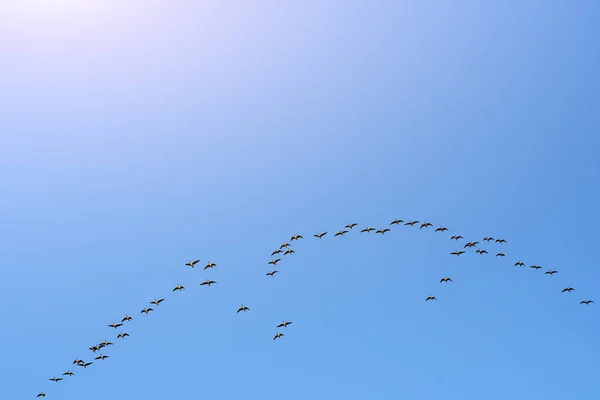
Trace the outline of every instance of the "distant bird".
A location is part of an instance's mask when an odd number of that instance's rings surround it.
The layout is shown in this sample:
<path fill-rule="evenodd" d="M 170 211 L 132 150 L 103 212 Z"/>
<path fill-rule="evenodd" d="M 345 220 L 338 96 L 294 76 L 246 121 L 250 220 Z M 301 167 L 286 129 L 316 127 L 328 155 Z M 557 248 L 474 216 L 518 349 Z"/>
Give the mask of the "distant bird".
<path fill-rule="evenodd" d="M 111 346 L 109 345 L 113 345 L 114 344 L 110 342 L 106 340 L 100 344 L 106 347 Z"/>
<path fill-rule="evenodd" d="M 440 283 L 443 283 L 452 282 L 452 279 L 451 279 L 447 277 L 443 277 L 440 281 Z"/>
<path fill-rule="evenodd" d="M 80 359 L 75 359 L 73 362 L 73 364 L 80 364 L 84 363 L 84 361 Z"/>
<path fill-rule="evenodd" d="M 440 227 L 436 228 L 435 232 L 441 231 L 442 232 L 447 231 L 449 230 L 445 227 Z"/>
<path fill-rule="evenodd" d="M 97 347 L 100 349 L 105 347 L 107 346 L 103 343 L 99 343 Z"/>
<path fill-rule="evenodd" d="M 531 266 L 530 267 L 530 268 L 534 269 L 538 270 L 536 269 L 541 269 L 542 267 L 538 265 L 533 265 Z"/>
<path fill-rule="evenodd" d="M 174 292 L 175 291 L 181 291 L 185 289 L 184 286 L 178 284 L 172 291 Z"/>
<path fill-rule="evenodd" d="M 523 266 L 521 267 L 525 266 L 525 262 L 524 264 L 522 261 L 518 261 L 513 265 L 516 266 Z M 536 267 L 538 266 L 532 266 L 532 268 Z"/>
<path fill-rule="evenodd" d="M 498 243 L 506 243 L 506 240 L 502 239 L 496 239 L 495 242 Z"/>
<path fill-rule="evenodd" d="M 341 236 L 342 236 L 349 231 L 346 230 L 341 230 L 335 234 L 334 237 Z"/>
<path fill-rule="evenodd" d="M 113 323 L 108 325 L 106 325 L 115 329 L 118 328 L 118 327 L 124 325 L 121 323 Z"/>
<path fill-rule="evenodd" d="M 350 223 L 352 224 L 348 224 L 344 227 L 346 228 L 351 229 L 354 229 L 352 228 L 358 224 L 356 223 Z"/>
<path fill-rule="evenodd" d="M 95 353 L 95 352 L 100 350 L 100 347 L 98 346 L 93 346 L 88 349 L 90 350 Z"/>
<path fill-rule="evenodd" d="M 204 269 L 205 270 L 209 268 L 212 268 L 218 265 L 214 263 L 209 261 L 205 266 Z"/>
<path fill-rule="evenodd" d="M 64 379 L 62 378 L 53 377 L 53 378 L 48 379 L 54 381 L 56 382 L 58 382 Z"/>
<path fill-rule="evenodd" d="M 552 275 L 556 273 L 558 273 L 558 271 L 556 270 L 548 270 L 550 271 L 546 271 L 544 274 Z"/>
<path fill-rule="evenodd" d="M 164 298 L 160 298 L 162 299 L 156 299 L 150 302 L 150 304 L 152 304 L 158 306 L 159 306 L 160 303 L 164 301 Z"/>
<path fill-rule="evenodd" d="M 302 236 L 297 234 L 293 236 L 292 236 L 290 240 L 291 241 L 297 240 L 296 241 L 304 237 Z"/>
<path fill-rule="evenodd" d="M 489 253 L 486 250 L 482 249 L 478 249 L 477 248 L 476 253 L 482 254 L 481 255 Z"/>
<path fill-rule="evenodd" d="M 121 322 L 124 323 L 122 322 L 131 321 L 133 318 L 130 316 L 126 315 L 122 320 Z"/>
<path fill-rule="evenodd" d="M 201 286 L 205 285 L 210 286 L 212 284 L 218 283 L 215 281 L 211 280 L 207 280 L 203 282 L 199 285 Z"/>
<path fill-rule="evenodd" d="M 88 362 L 90 363 L 79 363 L 78 365 L 84 368 L 86 368 L 94 363 L 92 362 Z"/>
<path fill-rule="evenodd" d="M 399 219 L 395 218 L 397 219 L 394 219 L 391 223 L 390 221 L 390 225 L 399 225 L 399 224 L 404 222 L 403 220 Z"/>
<path fill-rule="evenodd" d="M 291 244 L 286 242 L 287 243 L 282 244 L 280 247 L 280 249 L 286 248 L 291 246 Z"/>
<path fill-rule="evenodd" d="M 328 233 L 326 232 L 321 232 L 323 233 L 314 234 L 313 236 L 318 238 L 320 239 Z"/>
<path fill-rule="evenodd" d="M 451 237 L 451 241 L 452 239 L 455 240 L 463 239 L 463 237 L 459 235 L 454 235 L 452 236 Z"/>
<path fill-rule="evenodd" d="M 583 300 L 585 301 L 581 301 L 580 304 L 590 305 L 588 304 L 593 303 L 595 302 L 592 300 Z"/>
<path fill-rule="evenodd" d="M 68 376 L 72 376 L 75 374 L 69 370 L 66 371 L 66 372 L 62 374 L 63 376 L 68 375 Z"/>
<path fill-rule="evenodd" d="M 288 248 L 284 253 L 284 255 L 286 255 L 291 254 L 296 252 L 291 248 Z"/>
<path fill-rule="evenodd" d="M 190 266 L 191 268 L 195 268 L 193 267 L 201 260 L 194 260 L 192 261 L 191 261 L 185 264 L 186 266 Z"/>
<path fill-rule="evenodd" d="M 571 287 L 567 287 L 561 291 L 561 293 L 574 291 L 575 289 Z"/>
<path fill-rule="evenodd" d="M 271 256 L 275 256 L 274 255 L 282 253 L 282 250 L 280 249 L 276 249 L 278 250 L 273 251 L 271 255 Z"/>
<path fill-rule="evenodd" d="M 117 339 L 124 339 L 126 337 L 131 336 L 127 333 L 120 333 L 117 335 Z"/>
<path fill-rule="evenodd" d="M 413 226 L 421 221 L 410 221 L 408 222 L 407 222 L 403 225 L 408 226 Z"/>
<path fill-rule="evenodd" d="M 465 253 L 465 251 L 455 251 L 450 253 L 451 255 L 455 255 L 460 256 L 460 255 Z"/>
<path fill-rule="evenodd" d="M 100 354 L 99 356 L 94 359 L 97 360 L 103 360 L 107 358 L 109 358 L 109 356 L 107 356 Z"/>
<path fill-rule="evenodd" d="M 276 265 L 281 259 L 278 258 L 278 259 L 273 260 L 267 263 L 269 264 Z"/>
<path fill-rule="evenodd" d="M 244 312 L 248 310 L 250 310 L 247 306 L 243 305 L 242 304 L 240 308 L 238 308 L 237 313 L 242 312 L 240 311 L 244 311 Z"/>
<path fill-rule="evenodd" d="M 492 237 L 486 237 L 482 240 L 487 241 L 492 241 L 495 239 Z"/>
<path fill-rule="evenodd" d="M 46 397 L 46 394 L 44 392 L 40 392 L 36 397 Z"/>
<path fill-rule="evenodd" d="M 147 316 L 150 311 L 155 311 L 151 308 L 146 308 L 142 310 L 141 309 L 141 313 L 145 313 Z"/>
<path fill-rule="evenodd" d="M 359 232 L 364 233 L 362 232 L 366 233 L 370 233 L 370 232 L 375 230 L 376 229 L 371 227 L 367 227 L 363 229 Z"/>
<path fill-rule="evenodd" d="M 423 222 L 425 223 L 421 224 L 420 229 L 425 228 L 427 228 L 433 226 L 432 224 L 428 222 Z"/>
<path fill-rule="evenodd" d="M 433 300 L 437 300 L 435 296 L 430 295 L 430 296 L 427 297 L 425 301 Z"/>
<path fill-rule="evenodd" d="M 281 324 L 277 325 L 277 328 L 285 327 L 284 328 L 293 323 L 290 321 L 283 321 Z"/>
<path fill-rule="evenodd" d="M 274 271 L 267 272 L 266 275 L 269 276 L 275 276 L 273 275 L 279 272 L 276 270 L 272 270 Z"/>
<path fill-rule="evenodd" d="M 273 339 L 274 340 L 282 337 L 285 336 L 283 333 L 279 333 L 280 332 L 276 333 L 276 334 Z"/>
<path fill-rule="evenodd" d="M 471 247 L 476 247 L 476 245 L 480 242 L 467 242 L 464 246 L 464 248 Z"/>
<path fill-rule="evenodd" d="M 505 254 L 501 252 L 499 253 L 498 254 L 497 252 L 496 257 L 505 257 Z"/>
<path fill-rule="evenodd" d="M 390 231 L 390 229 L 386 228 L 382 229 L 380 229 L 376 231 L 376 235 L 378 233 L 384 235 L 385 233 Z"/>

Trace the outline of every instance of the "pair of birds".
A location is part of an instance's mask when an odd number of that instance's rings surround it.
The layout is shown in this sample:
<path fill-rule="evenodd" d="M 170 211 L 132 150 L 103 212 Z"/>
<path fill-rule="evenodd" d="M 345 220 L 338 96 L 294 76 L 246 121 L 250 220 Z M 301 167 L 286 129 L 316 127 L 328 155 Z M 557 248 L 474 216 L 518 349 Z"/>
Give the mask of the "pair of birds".
<path fill-rule="evenodd" d="M 484 254 L 488 254 L 488 252 L 486 250 L 482 249 L 478 249 L 477 248 L 476 253 L 483 255 Z M 504 253 L 500 252 L 496 254 L 496 257 L 504 257 L 505 255 Z"/>
<path fill-rule="evenodd" d="M 290 321 L 283 321 L 281 324 L 277 325 L 277 328 L 284 328 L 293 323 Z M 273 340 L 280 338 L 286 335 L 282 334 L 284 333 L 277 332 L 273 338 Z"/>
<path fill-rule="evenodd" d="M 191 267 L 192 268 L 194 268 L 195 265 L 201 261 L 199 260 L 193 260 L 188 262 L 184 265 Z M 214 263 L 209 261 L 205 266 L 204 269 L 212 268 L 218 265 Z"/>

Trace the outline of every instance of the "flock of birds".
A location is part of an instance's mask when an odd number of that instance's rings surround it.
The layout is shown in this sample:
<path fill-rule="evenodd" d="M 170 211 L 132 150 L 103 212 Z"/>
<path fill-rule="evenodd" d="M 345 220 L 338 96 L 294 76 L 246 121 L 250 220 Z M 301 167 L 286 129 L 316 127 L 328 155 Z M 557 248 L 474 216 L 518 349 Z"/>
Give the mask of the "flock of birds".
<path fill-rule="evenodd" d="M 92 365 L 96 361 L 103 361 L 110 357 L 101 353 L 114 344 L 106 340 L 88 348 L 95 354 L 94 361 L 86 361 L 76 358 L 71 364 L 84 369 Z M 271 253 L 271 258 L 279 256 L 283 257 L 295 253 L 290 243 L 304 238 L 302 235 L 296 234 L 290 238 L 289 242 L 285 242 Z M 475 249 L 475 253 L 481 255 L 489 254 L 486 250 L 478 247 L 480 241 L 468 241 L 461 249 L 448 253 L 457 257 L 466 253 L 470 249 Z M 419 229 L 427 229 L 434 226 L 426 221 L 405 221 L 397 218 L 390 222 L 389 227 L 402 225 L 413 227 L 419 224 Z M 392 229 L 388 227 L 379 229 L 367 226 L 359 232 L 365 234 L 373 233 L 384 235 Z M 351 222 L 332 236 L 341 237 L 353 230 L 359 224 Z M 116 330 L 134 319 L 126 314 L 119 323 L 114 322 L 106 326 Z M 500 238 L 486 237 L 482 239 L 484 243 L 505 244 L 506 240 Z M 208 278 L 199 285 L 210 287 L 218 282 Z M 158 308 L 165 298 L 151 300 L 150 305 Z M 280 328 L 287 328 L 293 322 L 284 320 L 275 327 Z M 197 259 L 185 263 L 186 267 L 193 268 L 201 261 Z M 126 332 L 119 332 L 116 336 L 117 340 L 123 340 L 130 335 Z M 283 258 L 275 258 L 267 263 L 275 268 Z M 280 271 L 272 268 L 265 276 L 272 278 Z M 250 308 L 243 304 L 237 309 L 237 313 L 250 311 Z M 210 261 L 204 266 L 204 270 L 215 268 L 218 265 Z M 147 315 L 155 310 L 151 307 L 146 307 L 139 312 Z M 323 239 L 329 232 L 322 232 L 312 235 L 318 239 Z M 286 335 L 277 330 L 272 340 L 280 339 Z M 439 282 L 445 284 L 452 282 L 452 278 L 444 276 Z M 173 288 L 172 292 L 183 291 L 185 287 L 179 284 Z M 560 293 L 569 293 L 576 290 L 568 285 Z M 58 383 L 65 378 L 54 376 L 48 380 Z M 455 241 L 464 240 L 461 235 L 452 235 L 450 239 Z M 584 299 L 579 304 L 588 305 L 594 303 L 592 299 Z M 523 261 L 514 262 L 514 267 L 527 267 Z M 448 228 L 440 226 L 433 232 L 447 232 Z M 543 274 L 551 276 L 559 271 L 550 269 Z M 436 296 L 430 295 L 425 298 L 425 301 L 433 301 L 437 300 Z M 69 368 L 62 376 L 73 376 L 75 375 Z M 528 267 L 536 270 L 543 269 L 540 265 L 535 264 Z M 496 252 L 496 257 L 506 257 L 503 251 Z M 36 397 L 46 397 L 46 392 L 40 392 Z"/>

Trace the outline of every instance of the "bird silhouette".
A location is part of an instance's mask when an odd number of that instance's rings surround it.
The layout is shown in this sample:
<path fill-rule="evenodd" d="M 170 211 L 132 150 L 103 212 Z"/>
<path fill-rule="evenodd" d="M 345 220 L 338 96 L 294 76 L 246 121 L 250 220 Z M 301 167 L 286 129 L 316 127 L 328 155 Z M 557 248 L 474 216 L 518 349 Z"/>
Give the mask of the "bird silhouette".
<path fill-rule="evenodd" d="M 238 312 L 244 311 L 244 312 L 251 309 L 248 308 L 248 307 L 242 304 L 240 308 L 238 308 L 237 313 L 240 313 Z"/>
<path fill-rule="evenodd" d="M 326 232 L 321 232 L 323 233 L 314 234 L 313 236 L 318 238 L 320 239 L 328 233 Z"/>
<path fill-rule="evenodd" d="M 68 376 L 72 376 L 75 374 L 69 370 L 67 370 L 64 374 L 63 372 L 63 376 L 68 375 Z"/>
<path fill-rule="evenodd" d="M 216 266 L 218 265 L 214 263 L 209 261 L 205 266 L 204 269 L 205 270 L 209 268 L 211 268 L 211 269 Z"/>
<path fill-rule="evenodd" d="M 109 358 L 109 356 L 104 355 L 100 354 L 99 356 L 94 359 L 97 360 L 103 360 L 107 358 Z"/>
<path fill-rule="evenodd" d="M 277 325 L 277 328 L 285 327 L 284 328 L 293 323 L 290 321 L 283 321 L 281 324 Z"/>
<path fill-rule="evenodd" d="M 376 231 L 376 235 L 378 233 L 384 235 L 385 233 L 390 231 L 390 229 L 386 228 L 382 229 L 380 229 Z"/>
<path fill-rule="evenodd" d="M 403 220 L 399 219 L 395 218 L 397 219 L 395 219 L 389 223 L 391 224 L 389 225 L 399 225 L 399 224 L 404 222 Z"/>
<path fill-rule="evenodd" d="M 428 222 L 423 222 L 425 223 L 421 224 L 420 229 L 425 228 L 427 228 L 433 226 L 432 224 Z"/>
<path fill-rule="evenodd" d="M 459 235 L 453 235 L 452 237 L 451 235 L 451 240 L 455 240 L 458 241 L 459 239 L 463 239 L 463 237 Z"/>
<path fill-rule="evenodd" d="M 194 266 L 201 260 L 192 260 L 194 261 L 190 261 L 184 265 L 189 266 L 192 268 L 194 268 Z"/>
<path fill-rule="evenodd" d="M 273 275 L 279 272 L 276 270 L 272 270 L 274 271 L 267 272 L 266 275 L 269 276 L 275 276 Z"/>
<path fill-rule="evenodd" d="M 291 248 L 288 248 L 284 253 L 284 255 L 292 254 L 296 252 Z"/>
<path fill-rule="evenodd" d="M 334 237 L 341 236 L 342 236 L 349 231 L 346 230 L 341 230 L 335 234 Z"/>
<path fill-rule="evenodd" d="M 271 254 L 271 256 L 275 256 L 274 255 L 282 253 L 282 250 L 280 249 L 278 249 L 274 251 Z"/>
<path fill-rule="evenodd" d="M 440 283 L 443 283 L 452 282 L 452 279 L 451 279 L 447 277 L 443 277 L 440 281 Z"/>
<path fill-rule="evenodd" d="M 370 233 L 370 232 L 375 230 L 376 229 L 371 227 L 367 227 L 363 229 L 359 232 L 364 233 Z"/>
<path fill-rule="evenodd" d="M 588 305 L 592 303 L 594 303 L 594 301 L 592 300 L 584 300 L 579 303 L 582 304 Z"/>
<path fill-rule="evenodd" d="M 64 379 L 62 378 L 53 377 L 53 378 L 48 379 L 55 382 L 58 382 Z"/>
<path fill-rule="evenodd" d="M 505 257 L 505 254 L 501 252 L 499 253 L 498 254 L 497 252 L 496 257 Z"/>
<path fill-rule="evenodd" d="M 126 337 L 131 336 L 127 333 L 120 333 L 117 335 L 117 339 L 124 339 Z"/>
<path fill-rule="evenodd" d="M 185 287 L 181 285 L 178 284 L 172 291 L 174 292 L 175 291 L 181 291 L 185 289 Z"/>
<path fill-rule="evenodd" d="M 285 336 L 283 333 L 279 333 L 280 332 L 276 333 L 276 334 L 273 339 L 274 340 L 282 337 Z"/>
<path fill-rule="evenodd" d="M 149 312 L 154 311 L 152 308 L 143 308 L 145 309 L 141 310 L 141 313 L 145 313 L 147 316 Z"/>
<path fill-rule="evenodd" d="M 541 269 L 542 267 L 538 265 L 533 265 L 531 266 L 530 267 L 530 268 L 534 269 L 538 270 L 536 269 Z"/>
<path fill-rule="evenodd" d="M 552 275 L 558 273 L 558 271 L 556 270 L 550 270 L 548 271 L 547 271 L 543 274 Z"/>
<path fill-rule="evenodd" d="M 273 260 L 267 263 L 269 264 L 276 265 L 281 259 L 278 258 L 278 259 Z"/>
<path fill-rule="evenodd" d="M 113 323 L 108 325 L 106 325 L 115 329 L 123 325 L 122 323 Z"/>
<path fill-rule="evenodd" d="M 152 304 L 158 306 L 159 306 L 160 303 L 164 301 L 164 298 L 160 298 L 162 299 L 156 299 L 150 302 L 150 304 Z"/>
<path fill-rule="evenodd" d="M 413 226 L 416 224 L 420 222 L 421 221 L 410 221 L 408 222 L 407 222 L 403 225 L 408 226 L 414 227 Z"/>
<path fill-rule="evenodd" d="M 437 228 L 436 228 L 435 232 L 439 232 L 437 231 L 444 232 L 449 230 L 445 227 L 439 227 Z"/>
<path fill-rule="evenodd" d="M 121 322 L 124 323 L 122 322 L 130 321 L 134 318 L 130 317 L 132 316 L 126 315 L 122 320 Z"/>
<path fill-rule="evenodd" d="M 460 256 L 460 255 L 465 253 L 465 251 L 455 251 L 450 253 L 451 255 L 455 255 Z"/>
<path fill-rule="evenodd" d="M 518 261 L 513 265 L 516 266 L 523 266 L 521 267 L 525 266 L 525 262 L 524 264 L 522 261 Z M 534 267 L 533 265 L 532 268 Z"/>
<path fill-rule="evenodd" d="M 430 296 L 427 297 L 425 301 L 433 300 L 437 300 L 435 296 L 430 295 Z"/>
<path fill-rule="evenodd" d="M 292 236 L 290 240 L 291 241 L 297 240 L 296 241 L 304 237 L 302 236 L 297 234 L 293 236 Z"/>
<path fill-rule="evenodd" d="M 291 244 L 286 242 L 287 243 L 282 244 L 280 247 L 280 249 L 286 248 L 291 246 Z"/>
<path fill-rule="evenodd" d="M 567 287 L 565 288 L 561 291 L 562 293 L 566 292 L 570 292 L 575 290 L 575 289 L 571 287 Z"/>
<path fill-rule="evenodd" d="M 478 249 L 477 248 L 476 253 L 482 254 L 481 255 L 489 253 L 486 250 L 482 249 Z"/>
<path fill-rule="evenodd" d="M 211 280 L 207 280 L 203 282 L 199 285 L 201 286 L 205 285 L 209 286 L 218 282 Z"/>
<path fill-rule="evenodd" d="M 482 240 L 487 241 L 492 241 L 495 239 L 491 237 L 486 237 Z"/>
<path fill-rule="evenodd" d="M 353 227 L 359 225 L 356 223 L 350 223 L 352 224 L 348 224 L 344 227 L 348 229 L 353 229 Z"/>
<path fill-rule="evenodd" d="M 495 242 L 498 243 L 506 243 L 506 240 L 502 239 L 496 239 Z"/>

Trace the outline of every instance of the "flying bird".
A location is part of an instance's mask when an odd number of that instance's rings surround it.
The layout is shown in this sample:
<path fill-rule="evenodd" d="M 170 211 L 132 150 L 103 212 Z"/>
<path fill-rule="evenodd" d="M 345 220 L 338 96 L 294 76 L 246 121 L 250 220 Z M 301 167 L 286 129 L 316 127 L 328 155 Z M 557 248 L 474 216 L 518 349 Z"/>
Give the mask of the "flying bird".
<path fill-rule="evenodd" d="M 275 256 L 274 255 L 282 253 L 282 250 L 280 249 L 276 249 L 278 250 L 273 251 L 271 255 L 271 256 Z"/>
<path fill-rule="evenodd" d="M 212 268 L 218 265 L 214 263 L 209 261 L 204 268 L 204 270 L 209 269 L 207 268 Z"/>
<path fill-rule="evenodd" d="M 334 237 L 341 236 L 342 236 L 349 231 L 346 230 L 341 230 L 335 234 Z"/>
<path fill-rule="evenodd" d="M 131 336 L 127 333 L 120 333 L 117 335 L 117 339 L 124 339 L 126 337 Z"/>
<path fill-rule="evenodd" d="M 297 240 L 296 241 L 304 237 L 302 236 L 297 234 L 293 236 L 292 236 L 290 240 L 291 241 Z"/>
<path fill-rule="evenodd" d="M 66 371 L 66 372 L 62 374 L 63 376 L 68 375 L 68 376 L 72 376 L 75 374 L 69 370 Z"/>
<path fill-rule="evenodd" d="M 391 223 L 390 221 L 390 225 L 399 225 L 399 224 L 404 222 L 403 220 L 399 219 L 395 218 L 397 219 L 394 219 Z"/>
<path fill-rule="evenodd" d="M 281 259 L 278 258 L 278 259 L 273 260 L 267 263 L 269 264 L 276 265 Z"/>
<path fill-rule="evenodd" d="M 427 228 L 433 226 L 432 224 L 428 222 L 423 222 L 425 223 L 421 224 L 420 229 L 425 228 Z"/>
<path fill-rule="evenodd" d="M 107 347 L 111 345 L 112 345 L 114 344 L 106 340 L 100 344 L 104 346 L 102 347 Z"/>
<path fill-rule="evenodd" d="M 439 227 L 437 228 L 436 228 L 435 232 L 441 231 L 440 232 L 448 231 L 449 230 L 445 227 Z"/>
<path fill-rule="evenodd" d="M 282 244 L 280 247 L 280 249 L 286 248 L 291 246 L 291 244 L 286 242 L 287 243 Z"/>
<path fill-rule="evenodd" d="M 100 350 L 100 347 L 98 346 L 93 346 L 88 349 L 90 350 L 95 353 L 95 352 Z"/>
<path fill-rule="evenodd" d="M 486 237 L 482 240 L 487 241 L 492 241 L 495 239 L 492 237 Z"/>
<path fill-rule="evenodd" d="M 595 302 L 592 300 L 583 300 L 585 301 L 581 301 L 580 304 L 590 305 L 588 304 L 593 303 Z"/>
<path fill-rule="evenodd" d="M 100 354 L 99 356 L 94 359 L 97 360 L 103 360 L 107 358 L 109 358 L 109 356 L 107 356 Z"/>
<path fill-rule="evenodd" d="M 80 359 L 75 359 L 73 362 L 73 364 L 80 364 L 84 363 L 84 361 Z"/>
<path fill-rule="evenodd" d="M 476 245 L 480 242 L 467 242 L 464 246 L 464 248 L 471 247 L 476 247 Z"/>
<path fill-rule="evenodd" d="M 499 253 L 498 254 L 497 252 L 496 257 L 505 257 L 505 254 L 501 252 Z"/>
<path fill-rule="evenodd" d="M 348 224 L 344 227 L 346 228 L 351 229 L 354 229 L 352 228 L 358 224 L 356 223 L 350 223 L 352 224 Z"/>
<path fill-rule="evenodd" d="M 371 233 L 370 232 L 375 230 L 376 229 L 371 227 L 367 227 L 363 229 L 359 232 Z"/>
<path fill-rule="evenodd" d="M 506 240 L 502 239 L 496 239 L 495 242 L 498 243 L 506 243 Z"/>
<path fill-rule="evenodd" d="M 407 222 L 403 225 L 408 226 L 413 226 L 421 221 L 410 221 L 408 222 Z"/>
<path fill-rule="evenodd" d="M 180 291 L 185 289 L 184 286 L 178 284 L 172 291 L 174 292 L 175 291 Z"/>
<path fill-rule="evenodd" d="M 286 255 L 291 254 L 296 252 L 291 248 L 288 248 L 284 253 L 284 255 Z"/>
<path fill-rule="evenodd" d="M 452 239 L 454 240 L 458 240 L 463 238 L 462 236 L 458 235 L 454 235 L 452 236 L 451 237 L 451 241 Z"/>
<path fill-rule="evenodd" d="M 40 392 L 36 397 L 46 397 L 46 394 L 44 392 Z"/>
<path fill-rule="evenodd" d="M 164 298 L 160 299 L 157 300 L 157 298 L 149 303 L 157 306 L 159 306 L 160 303 L 164 301 Z"/>
<path fill-rule="evenodd" d="M 574 291 L 575 289 L 571 287 L 567 287 L 561 291 L 561 293 Z"/>
<path fill-rule="evenodd" d="M 121 322 L 124 323 L 122 322 L 131 321 L 133 318 L 130 316 L 126 315 L 122 320 Z"/>
<path fill-rule="evenodd" d="M 79 363 L 78 365 L 84 368 L 86 368 L 94 363 L 92 362 L 88 362 L 90 363 Z"/>
<path fill-rule="evenodd" d="M 452 282 L 452 279 L 451 279 L 447 277 L 443 277 L 440 281 L 440 283 L 443 283 Z"/>
<path fill-rule="evenodd" d="M 550 271 L 546 271 L 545 274 L 552 275 L 556 273 L 558 273 L 558 271 L 556 270 L 548 270 Z"/>
<path fill-rule="evenodd" d="M 542 267 L 538 265 L 533 265 L 531 266 L 530 267 L 530 268 L 534 269 L 538 270 L 536 269 L 541 269 Z"/>
<path fill-rule="evenodd" d="M 194 260 L 192 261 L 191 261 L 185 264 L 186 266 L 190 266 L 191 268 L 195 268 L 193 267 L 201 260 Z"/>
<path fill-rule="evenodd" d="M 155 311 L 151 308 L 146 308 L 142 310 L 141 309 L 141 313 L 145 313 L 147 316 L 150 311 Z"/>
<path fill-rule="evenodd" d="M 390 231 L 390 229 L 386 228 L 382 229 L 380 229 L 376 231 L 376 235 L 378 233 L 384 235 L 385 233 Z"/>
<path fill-rule="evenodd" d="M 314 234 L 313 236 L 318 238 L 320 239 L 328 233 L 326 232 L 321 232 L 323 233 Z"/>
<path fill-rule="evenodd" d="M 465 253 L 465 251 L 455 251 L 450 253 L 451 255 L 455 255 L 460 256 L 460 255 Z"/>
<path fill-rule="evenodd" d="M 283 321 L 281 324 L 277 325 L 277 328 L 285 327 L 284 328 L 293 323 L 290 321 Z"/>
<path fill-rule="evenodd" d="M 514 266 L 523 266 L 521 267 L 525 266 L 525 263 L 521 262 L 523 261 L 519 261 L 515 263 Z M 532 266 L 532 268 L 536 267 L 538 266 Z"/>
<path fill-rule="evenodd" d="M 211 280 L 207 280 L 203 282 L 199 285 L 201 286 L 205 285 L 210 286 L 212 284 L 218 283 L 215 281 Z"/>
<path fill-rule="evenodd" d="M 277 332 L 273 339 L 274 340 L 282 337 L 285 335 L 282 333 Z"/>
<path fill-rule="evenodd" d="M 430 296 L 427 297 L 425 301 L 433 300 L 437 300 L 435 296 L 430 295 Z"/>
<path fill-rule="evenodd" d="M 48 379 L 54 381 L 56 382 L 58 382 L 64 379 L 62 378 L 53 377 L 53 378 Z"/>
<path fill-rule="evenodd" d="M 478 249 L 477 248 L 476 253 L 482 254 L 481 255 L 489 253 L 486 250 L 482 249 Z"/>
<path fill-rule="evenodd" d="M 118 327 L 124 325 L 121 323 L 113 323 L 108 325 L 106 325 L 115 329 L 118 328 Z"/>
<path fill-rule="evenodd" d="M 274 276 L 274 273 L 275 275 L 278 271 L 277 270 L 273 270 L 273 271 L 268 272 L 267 271 L 266 276 Z"/>
<path fill-rule="evenodd" d="M 244 311 L 244 312 L 248 310 L 250 310 L 247 306 L 243 305 L 242 304 L 240 308 L 238 308 L 237 313 L 242 312 L 240 311 Z"/>

